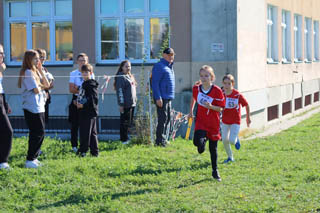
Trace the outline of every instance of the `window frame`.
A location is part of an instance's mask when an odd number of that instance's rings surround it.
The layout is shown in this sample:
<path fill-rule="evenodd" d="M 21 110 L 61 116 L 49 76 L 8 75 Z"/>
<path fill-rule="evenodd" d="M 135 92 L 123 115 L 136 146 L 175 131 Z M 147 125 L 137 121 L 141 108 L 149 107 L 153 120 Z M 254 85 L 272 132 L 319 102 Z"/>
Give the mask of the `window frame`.
<path fill-rule="evenodd" d="M 276 6 L 270 5 L 268 3 L 267 8 L 267 63 L 277 63 L 279 62 L 278 49 L 278 15 L 277 13 L 278 9 Z M 270 28 L 271 32 L 269 32 L 269 28 Z"/>
<path fill-rule="evenodd" d="M 3 2 L 4 6 L 4 21 L 5 19 L 4 28 L 4 44 L 7 57 L 5 59 L 7 65 L 12 66 L 21 66 L 22 61 L 11 61 L 11 50 L 10 23 L 26 23 L 26 46 L 27 44 L 26 50 L 31 49 L 33 45 L 32 34 L 32 23 L 47 22 L 49 25 L 50 47 L 50 60 L 46 60 L 46 65 L 72 65 L 74 60 L 66 61 L 56 61 L 56 39 L 55 32 L 56 22 L 72 22 L 72 16 L 55 16 L 55 0 L 49 0 L 50 6 L 50 16 L 32 16 L 32 10 L 31 6 L 32 4 L 32 0 L 21 0 L 22 2 L 26 2 L 27 6 L 27 17 L 10 17 L 10 11 L 9 4 L 13 0 L 6 0 Z"/>
<path fill-rule="evenodd" d="M 302 49 L 302 16 L 299 14 L 294 14 L 294 28 L 293 26 L 294 32 L 294 61 L 295 63 L 299 63 L 303 62 Z M 297 22 L 296 20 L 297 17 Z"/>
<path fill-rule="evenodd" d="M 96 30 L 95 34 L 96 46 L 96 64 L 117 64 L 124 60 L 130 60 L 131 64 L 151 63 L 155 63 L 159 61 L 159 59 L 151 59 L 150 54 L 150 18 L 167 18 L 169 26 L 169 35 L 170 33 L 170 9 L 166 12 L 150 12 L 150 0 L 144 0 L 144 5 L 145 11 L 140 13 L 125 13 L 125 0 L 118 0 L 119 4 L 119 12 L 111 15 L 104 15 L 100 13 L 100 0 L 95 0 L 95 18 Z M 144 47 L 146 59 L 125 59 L 125 20 L 128 18 L 144 19 Z M 101 57 L 101 21 L 110 19 L 112 20 L 117 19 L 119 20 L 119 30 L 118 28 L 119 36 L 119 59 L 108 59 L 102 60 Z M 170 45 L 170 38 L 169 43 Z"/>
<path fill-rule="evenodd" d="M 281 36 L 282 44 L 282 62 L 285 63 L 291 63 L 291 22 L 291 12 L 286 10 L 282 10 L 281 18 L 281 30 L 282 38 Z"/>

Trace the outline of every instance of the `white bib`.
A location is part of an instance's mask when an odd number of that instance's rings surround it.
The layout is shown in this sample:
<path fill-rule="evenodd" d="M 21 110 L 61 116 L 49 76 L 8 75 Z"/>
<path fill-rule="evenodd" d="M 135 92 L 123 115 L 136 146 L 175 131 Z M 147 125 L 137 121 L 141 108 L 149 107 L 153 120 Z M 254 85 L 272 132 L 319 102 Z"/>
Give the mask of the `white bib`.
<path fill-rule="evenodd" d="M 204 106 L 205 106 L 205 102 L 207 102 L 211 104 L 213 100 L 213 98 L 204 94 L 200 92 L 198 94 L 197 101 L 199 105 Z"/>
<path fill-rule="evenodd" d="M 226 100 L 226 104 L 225 108 L 229 109 L 234 108 L 238 108 L 238 100 L 239 102 L 238 98 L 231 98 L 227 97 Z"/>

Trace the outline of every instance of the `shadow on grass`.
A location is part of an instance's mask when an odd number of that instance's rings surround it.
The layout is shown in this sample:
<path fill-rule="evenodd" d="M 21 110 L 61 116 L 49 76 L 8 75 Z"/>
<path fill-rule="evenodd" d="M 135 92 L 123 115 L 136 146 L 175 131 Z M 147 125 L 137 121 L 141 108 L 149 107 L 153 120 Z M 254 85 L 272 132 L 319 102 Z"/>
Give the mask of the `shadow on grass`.
<path fill-rule="evenodd" d="M 142 189 L 132 192 L 124 192 L 112 194 L 111 197 L 112 200 L 119 199 L 121 197 L 125 197 L 137 195 L 141 195 L 143 194 L 155 192 L 159 192 L 161 190 L 157 189 Z"/>
<path fill-rule="evenodd" d="M 212 182 L 213 179 L 211 178 L 206 178 L 201 180 L 188 184 L 180 184 L 177 188 L 177 189 L 184 188 L 191 186 L 192 186 L 205 182 Z"/>
<path fill-rule="evenodd" d="M 82 195 L 78 194 L 74 194 L 70 196 L 67 199 L 59 201 L 49 204 L 43 205 L 36 207 L 39 210 L 47 209 L 53 207 L 58 207 L 70 205 L 76 205 L 82 203 L 87 203 L 92 201 L 92 198 L 90 197 L 86 197 Z"/>

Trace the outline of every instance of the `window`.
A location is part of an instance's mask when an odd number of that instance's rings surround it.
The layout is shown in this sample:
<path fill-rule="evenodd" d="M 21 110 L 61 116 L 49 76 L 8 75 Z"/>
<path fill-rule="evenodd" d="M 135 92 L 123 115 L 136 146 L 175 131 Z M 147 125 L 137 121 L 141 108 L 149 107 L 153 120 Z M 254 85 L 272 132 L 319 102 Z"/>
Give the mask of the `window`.
<path fill-rule="evenodd" d="M 97 17 L 96 21 L 97 39 L 97 55 L 96 53 L 98 63 L 118 63 L 123 60 L 127 59 L 134 63 L 140 63 L 144 61 L 151 62 L 156 62 L 160 55 L 161 49 L 164 45 L 168 45 L 169 39 L 169 0 L 111 0 L 107 1 L 103 0 L 96 0 L 96 11 Z"/>
<path fill-rule="evenodd" d="M 273 6 L 269 5 L 268 4 L 267 15 L 267 39 L 268 37 L 267 44 L 267 62 L 270 63 L 274 62 L 278 62 L 278 45 L 277 26 L 277 8 Z"/>
<path fill-rule="evenodd" d="M 9 0 L 5 2 L 5 44 L 8 57 L 6 62 L 10 65 L 20 65 L 22 61 L 24 53 L 27 49 L 43 48 L 47 51 L 47 64 L 73 64 L 72 29 L 72 0 L 23 0 L 17 1 Z"/>
<path fill-rule="evenodd" d="M 281 25 L 282 35 L 282 61 L 285 62 L 291 62 L 291 46 L 290 25 L 290 12 L 283 10 L 282 11 L 282 21 Z"/>
<path fill-rule="evenodd" d="M 296 62 L 300 62 L 303 60 L 302 57 L 302 19 L 301 15 L 299 15 L 295 14 L 294 17 L 294 61 Z"/>
<path fill-rule="evenodd" d="M 314 29 L 313 33 L 314 37 L 314 61 L 319 61 L 320 57 L 319 59 L 319 38 L 320 40 L 319 35 L 319 21 L 314 21 Z"/>
<path fill-rule="evenodd" d="M 312 22 L 311 18 L 305 18 L 305 23 L 304 27 L 305 31 L 304 30 L 305 34 L 304 41 L 305 62 L 311 62 L 312 60 L 312 29 L 311 31 L 312 26 Z"/>

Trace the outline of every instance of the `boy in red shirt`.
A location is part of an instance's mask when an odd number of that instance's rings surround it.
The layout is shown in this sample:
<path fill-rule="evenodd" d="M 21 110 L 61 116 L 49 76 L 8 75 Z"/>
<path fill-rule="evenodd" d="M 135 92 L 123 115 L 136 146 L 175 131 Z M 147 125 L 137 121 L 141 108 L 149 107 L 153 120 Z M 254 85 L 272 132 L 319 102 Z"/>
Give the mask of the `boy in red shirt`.
<path fill-rule="evenodd" d="M 223 109 L 225 105 L 225 102 L 223 94 L 220 88 L 214 85 L 213 82 L 215 79 L 213 68 L 205 64 L 200 70 L 200 82 L 193 87 L 193 96 L 191 100 L 189 117 L 193 117 L 193 110 L 196 101 L 198 105 L 195 120 L 195 130 L 193 142 L 196 147 L 197 145 L 199 154 L 203 153 L 205 149 L 206 142 L 209 138 L 209 147 L 211 159 L 212 169 L 212 177 L 218 181 L 222 181 L 221 180 L 219 173 L 217 169 L 217 143 L 220 138 L 220 134 L 219 129 L 220 123 L 219 114 Z"/>
<path fill-rule="evenodd" d="M 224 163 L 233 162 L 234 160 L 230 144 L 234 144 L 236 149 L 239 150 L 240 148 L 240 141 L 238 136 L 240 128 L 241 116 L 241 106 L 246 108 L 246 117 L 248 128 L 251 122 L 250 117 L 250 109 L 247 100 L 238 91 L 233 88 L 235 83 L 234 78 L 231 74 L 229 74 L 223 77 L 223 85 L 224 95 L 226 102 L 225 108 L 222 114 L 222 119 L 221 130 L 223 143 L 228 156 L 228 159 L 225 160 Z"/>

